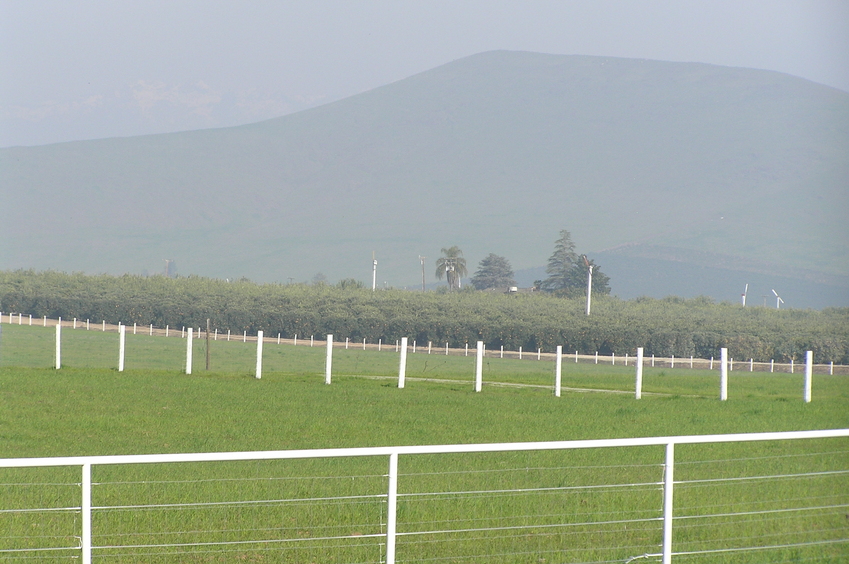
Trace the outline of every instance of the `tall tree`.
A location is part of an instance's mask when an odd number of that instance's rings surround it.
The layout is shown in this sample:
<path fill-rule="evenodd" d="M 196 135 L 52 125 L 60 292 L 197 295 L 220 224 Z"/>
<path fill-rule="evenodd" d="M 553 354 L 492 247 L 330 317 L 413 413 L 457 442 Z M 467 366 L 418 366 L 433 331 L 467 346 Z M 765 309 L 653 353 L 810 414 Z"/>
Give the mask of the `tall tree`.
<path fill-rule="evenodd" d="M 470 281 L 476 289 L 481 290 L 491 288 L 504 288 L 515 285 L 514 274 L 513 270 L 508 260 L 504 257 L 491 253 L 480 262 L 478 269 Z"/>
<path fill-rule="evenodd" d="M 555 250 L 549 259 L 547 268 L 548 278 L 542 282 L 542 289 L 569 296 L 583 295 L 586 291 L 588 272 L 588 267 L 581 256 L 577 254 L 570 233 L 566 230 L 560 230 L 560 237 L 555 243 Z M 593 266 L 592 293 L 602 295 L 610 294 L 609 279 L 592 260 L 588 259 L 589 264 Z"/>
<path fill-rule="evenodd" d="M 579 257 L 575 250 L 575 245 L 571 238 L 571 234 L 566 230 L 561 230 L 559 239 L 555 243 L 555 248 L 554 252 L 548 260 L 546 271 L 548 278 L 543 281 L 542 287 L 547 290 L 560 290 L 574 286 L 574 270 L 579 262 Z"/>
<path fill-rule="evenodd" d="M 457 245 L 450 247 L 441 249 L 442 256 L 436 262 L 436 267 L 435 276 L 440 280 L 445 277 L 451 290 L 459 288 L 461 284 L 460 280 L 468 274 L 466 266 L 466 261 L 463 257 L 463 253 Z"/>

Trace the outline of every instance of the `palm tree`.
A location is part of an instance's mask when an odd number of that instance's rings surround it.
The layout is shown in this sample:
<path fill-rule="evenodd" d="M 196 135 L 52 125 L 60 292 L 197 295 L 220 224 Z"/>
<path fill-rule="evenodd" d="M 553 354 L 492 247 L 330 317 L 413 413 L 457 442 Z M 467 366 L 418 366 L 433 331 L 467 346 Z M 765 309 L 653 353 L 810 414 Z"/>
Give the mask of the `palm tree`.
<path fill-rule="evenodd" d="M 468 274 L 466 266 L 466 260 L 462 257 L 463 253 L 458 246 L 451 246 L 453 247 L 441 249 L 442 256 L 436 261 L 436 277 L 441 280 L 444 275 L 447 279 L 449 289 L 453 290 L 460 287 L 460 279 Z"/>

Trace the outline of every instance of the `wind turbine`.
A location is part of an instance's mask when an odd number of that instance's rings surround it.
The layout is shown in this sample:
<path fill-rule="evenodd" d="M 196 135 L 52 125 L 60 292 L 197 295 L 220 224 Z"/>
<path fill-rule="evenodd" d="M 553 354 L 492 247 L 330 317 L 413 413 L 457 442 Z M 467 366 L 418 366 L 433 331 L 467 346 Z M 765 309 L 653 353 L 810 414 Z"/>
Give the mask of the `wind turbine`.
<path fill-rule="evenodd" d="M 590 264 L 585 254 L 581 256 L 588 271 L 587 293 L 586 310 L 586 315 L 589 316 L 591 308 L 591 293 L 592 277 L 593 265 Z"/>
<path fill-rule="evenodd" d="M 784 301 L 774 289 L 772 289 L 772 292 L 776 298 L 776 309 L 780 309 L 780 304 L 785 302 Z"/>
<path fill-rule="evenodd" d="M 745 284 L 745 287 L 744 292 L 742 295 L 742 306 L 745 307 L 746 305 L 746 301 L 748 288 L 748 284 Z"/>

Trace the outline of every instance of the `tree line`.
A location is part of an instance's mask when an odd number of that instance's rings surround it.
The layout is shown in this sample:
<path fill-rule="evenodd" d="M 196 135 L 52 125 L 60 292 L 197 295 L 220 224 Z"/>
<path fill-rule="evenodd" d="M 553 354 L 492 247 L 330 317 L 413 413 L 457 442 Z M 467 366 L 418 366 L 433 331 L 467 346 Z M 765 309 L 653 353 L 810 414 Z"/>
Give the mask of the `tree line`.
<path fill-rule="evenodd" d="M 557 345 L 586 354 L 633 354 L 638 346 L 657 356 L 718 357 L 720 347 L 727 347 L 732 358 L 783 361 L 802 359 L 806 350 L 813 350 L 816 362 L 849 363 L 849 308 L 832 308 L 821 311 L 748 307 L 727 303 L 716 304 L 708 298 L 622 299 L 603 295 L 594 301 L 593 314 L 586 317 L 583 297 L 560 297 L 548 292 L 513 294 L 478 292 L 416 292 L 392 289 L 375 291 L 355 285 L 258 284 L 244 280 L 235 282 L 192 276 L 179 278 L 69 274 L 56 272 L 0 271 L 0 311 L 101 322 L 178 327 L 205 327 L 207 318 L 218 331 L 279 333 L 284 337 L 334 334 L 337 338 L 391 343 L 402 337 L 458 348 L 481 339 L 492 349 L 553 351 Z"/>

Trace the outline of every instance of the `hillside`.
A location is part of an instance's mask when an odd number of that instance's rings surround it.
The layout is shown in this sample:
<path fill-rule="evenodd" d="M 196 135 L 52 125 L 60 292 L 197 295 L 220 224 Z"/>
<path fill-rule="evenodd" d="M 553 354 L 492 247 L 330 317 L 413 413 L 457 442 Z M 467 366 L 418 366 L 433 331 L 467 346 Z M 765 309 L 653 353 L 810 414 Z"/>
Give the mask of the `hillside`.
<path fill-rule="evenodd" d="M 489 251 L 508 257 L 516 270 L 544 265 L 559 229 L 569 229 L 582 252 L 612 252 L 625 257 L 667 260 L 684 269 L 713 257 L 736 274 L 729 283 L 738 294 L 747 270 L 832 285 L 839 303 L 849 295 L 849 237 L 845 219 L 849 211 L 849 94 L 776 72 L 686 63 L 491 51 L 462 59 L 383 87 L 327 105 L 277 119 L 234 128 L 0 149 L 0 269 L 31 268 L 117 273 L 161 272 L 166 258 L 176 260 L 180 274 L 249 278 L 262 281 L 308 280 L 321 271 L 331 280 L 348 277 L 371 281 L 371 251 L 377 251 L 379 283 L 416 286 L 420 280 L 419 254 L 428 256 L 427 278 L 441 246 L 460 245 L 472 269 Z"/>

